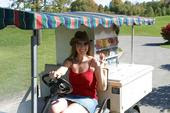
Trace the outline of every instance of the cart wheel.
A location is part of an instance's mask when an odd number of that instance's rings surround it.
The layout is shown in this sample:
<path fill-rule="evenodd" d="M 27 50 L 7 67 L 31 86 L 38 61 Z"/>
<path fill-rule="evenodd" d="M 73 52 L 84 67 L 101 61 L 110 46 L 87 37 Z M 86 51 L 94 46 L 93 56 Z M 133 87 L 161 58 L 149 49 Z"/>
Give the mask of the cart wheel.
<path fill-rule="evenodd" d="M 125 112 L 126 113 L 140 113 L 140 111 L 138 107 L 139 106 L 136 106 L 132 107 Z"/>

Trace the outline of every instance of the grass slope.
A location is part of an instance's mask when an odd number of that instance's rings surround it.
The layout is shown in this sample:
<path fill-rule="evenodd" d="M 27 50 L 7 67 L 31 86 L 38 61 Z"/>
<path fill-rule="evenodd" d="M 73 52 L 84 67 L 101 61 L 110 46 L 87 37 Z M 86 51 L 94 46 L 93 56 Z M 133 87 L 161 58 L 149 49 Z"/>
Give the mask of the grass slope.
<path fill-rule="evenodd" d="M 23 90 L 27 90 L 27 89 L 30 85 L 31 75 L 30 71 L 31 73 L 30 61 L 31 63 L 30 55 L 31 51 L 30 50 L 30 42 L 31 38 L 30 37 L 32 33 L 31 31 L 26 31 L 14 28 L 6 28 L 2 30 L 0 30 L 0 64 L 1 62 L 0 69 L 0 89 L 1 87 L 0 94 L 1 96 L 5 95 L 8 96 L 13 95 L 13 94 Z M 54 63 L 55 61 L 55 55 L 54 57 L 55 51 L 55 45 L 54 30 L 45 30 L 43 33 L 43 37 L 41 41 L 41 44 L 38 48 L 38 61 L 39 59 L 38 70 L 39 72 L 43 71 L 45 62 L 46 63 Z"/>
<path fill-rule="evenodd" d="M 135 26 L 135 35 L 142 36 L 154 36 L 158 37 L 162 36 L 160 34 L 161 27 L 165 26 L 166 24 L 170 23 L 170 16 L 163 16 L 159 17 L 156 17 L 155 19 L 155 23 L 156 24 L 147 26 L 143 25 L 139 26 Z M 121 27 L 120 31 L 120 35 L 131 35 L 131 27 L 129 26 L 125 26 L 125 25 Z"/>

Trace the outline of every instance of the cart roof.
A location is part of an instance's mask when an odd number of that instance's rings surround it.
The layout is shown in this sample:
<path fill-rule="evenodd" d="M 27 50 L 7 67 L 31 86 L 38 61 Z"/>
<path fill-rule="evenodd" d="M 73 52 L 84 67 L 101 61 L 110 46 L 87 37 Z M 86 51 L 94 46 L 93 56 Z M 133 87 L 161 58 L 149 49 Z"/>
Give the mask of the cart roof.
<path fill-rule="evenodd" d="M 42 12 L 40 13 L 28 11 L 23 11 L 5 8 L 0 8 L 0 30 L 8 25 L 14 25 L 22 29 L 50 29 L 59 27 L 61 25 L 65 26 L 66 28 L 73 29 L 77 29 L 82 25 L 83 25 L 90 28 L 95 28 L 100 25 L 106 28 L 112 27 L 114 24 L 118 26 L 120 26 L 124 24 L 127 25 L 143 25 L 141 24 L 147 25 L 151 25 L 155 23 L 155 19 L 142 17 L 123 16 L 121 15 L 110 15 L 101 13 L 83 12 L 76 12 L 56 13 L 48 13 Z"/>

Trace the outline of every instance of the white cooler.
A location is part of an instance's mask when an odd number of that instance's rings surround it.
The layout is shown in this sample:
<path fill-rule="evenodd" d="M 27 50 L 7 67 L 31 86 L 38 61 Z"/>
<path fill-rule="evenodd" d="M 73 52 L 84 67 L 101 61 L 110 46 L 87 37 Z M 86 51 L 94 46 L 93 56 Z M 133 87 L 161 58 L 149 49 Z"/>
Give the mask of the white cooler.
<path fill-rule="evenodd" d="M 145 96 L 152 91 L 152 73 L 153 67 L 151 66 L 146 65 L 128 64 L 118 64 L 118 67 L 114 69 L 110 69 L 109 67 L 109 72 L 110 70 L 108 77 L 108 89 L 104 92 L 99 92 L 99 102 L 102 102 L 103 99 L 107 97 L 110 97 L 110 107 L 111 113 L 123 113 L 139 101 Z"/>

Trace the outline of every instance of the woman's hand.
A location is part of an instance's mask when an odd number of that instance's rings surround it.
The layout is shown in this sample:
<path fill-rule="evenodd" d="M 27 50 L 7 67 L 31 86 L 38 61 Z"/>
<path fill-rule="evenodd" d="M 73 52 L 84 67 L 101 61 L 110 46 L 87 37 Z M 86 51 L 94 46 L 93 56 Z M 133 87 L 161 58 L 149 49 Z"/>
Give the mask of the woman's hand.
<path fill-rule="evenodd" d="M 105 57 L 104 53 L 100 53 L 99 55 L 99 59 L 95 59 L 94 57 L 93 64 L 95 68 L 95 74 L 97 81 L 97 89 L 101 91 L 103 91 L 107 89 L 107 78 L 108 74 L 107 76 L 107 70 L 104 68 L 106 68 Z"/>
<path fill-rule="evenodd" d="M 49 77 L 52 79 L 60 78 L 62 76 L 56 73 L 58 72 L 54 71 L 50 71 L 52 72 L 49 72 Z"/>
<path fill-rule="evenodd" d="M 104 53 L 99 53 L 99 55 L 98 55 L 92 59 L 92 63 L 96 69 L 97 66 L 102 68 L 106 66 L 106 62 L 105 55 Z"/>
<path fill-rule="evenodd" d="M 100 53 L 99 56 L 99 58 L 100 66 L 104 67 L 105 65 L 106 60 L 105 57 L 106 57 L 104 53 Z"/>
<path fill-rule="evenodd" d="M 65 75 L 68 69 L 69 68 L 65 66 L 61 66 L 61 67 L 54 71 L 49 72 L 49 77 L 52 79 L 60 78 L 61 76 Z"/>

